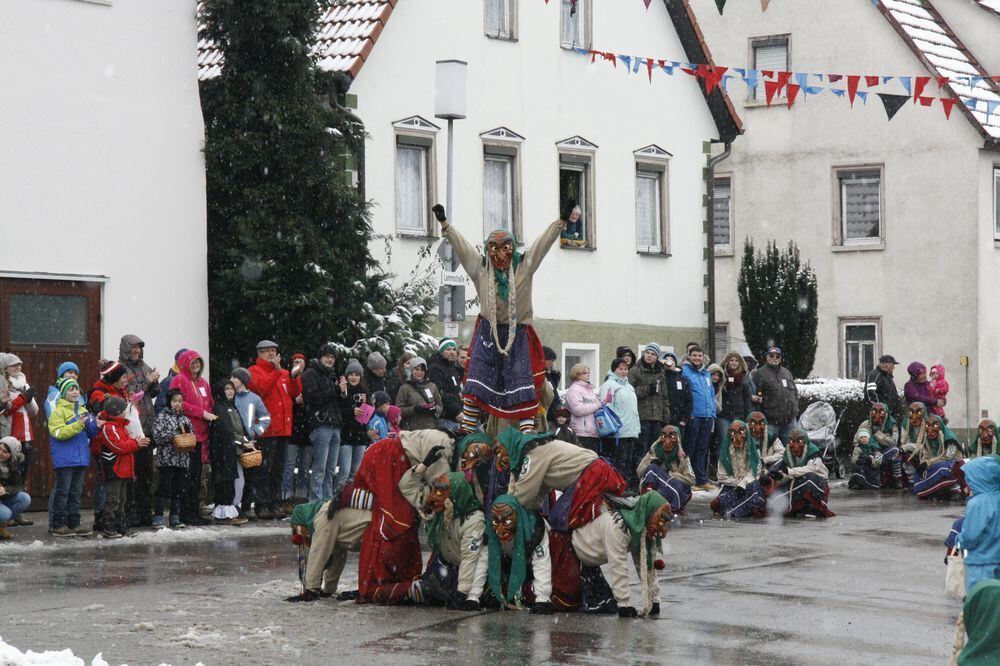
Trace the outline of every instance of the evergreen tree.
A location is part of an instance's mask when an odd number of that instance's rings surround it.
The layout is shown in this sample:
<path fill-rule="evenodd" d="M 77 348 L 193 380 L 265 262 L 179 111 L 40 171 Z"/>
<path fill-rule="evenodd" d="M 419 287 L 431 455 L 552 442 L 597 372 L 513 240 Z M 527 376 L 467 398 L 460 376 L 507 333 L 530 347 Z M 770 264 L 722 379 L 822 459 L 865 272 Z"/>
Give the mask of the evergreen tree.
<path fill-rule="evenodd" d="M 200 87 L 205 119 L 208 210 L 209 317 L 212 366 L 216 373 L 227 373 L 234 363 L 246 363 L 254 354 L 255 341 L 266 337 L 280 342 L 287 359 L 296 350 L 311 356 L 322 341 L 336 341 L 355 354 L 376 348 L 394 354 L 403 344 L 419 344 L 429 321 L 420 294 L 409 294 L 417 303 L 406 303 L 390 289 L 390 276 L 374 263 L 368 247 L 372 237 L 368 207 L 349 177 L 345 156 L 358 153 L 365 136 L 363 128 L 329 102 L 329 92 L 336 89 L 334 76 L 319 70 L 313 55 L 318 19 L 334 0 L 204 0 L 201 38 L 215 42 L 223 56 L 222 74 Z M 379 330 L 388 318 L 396 331 L 386 339 Z"/>
<path fill-rule="evenodd" d="M 808 377 L 814 364 L 817 346 L 818 304 L 817 282 L 815 272 L 808 263 L 802 265 L 798 248 L 794 242 L 789 243 L 787 250 L 781 252 L 773 241 L 769 241 L 763 253 L 756 252 L 752 240 L 747 238 L 738 281 L 738 289 L 744 335 L 751 350 L 757 358 L 763 358 L 767 348 L 773 344 L 781 347 L 785 355 L 785 364 L 796 378 Z"/>

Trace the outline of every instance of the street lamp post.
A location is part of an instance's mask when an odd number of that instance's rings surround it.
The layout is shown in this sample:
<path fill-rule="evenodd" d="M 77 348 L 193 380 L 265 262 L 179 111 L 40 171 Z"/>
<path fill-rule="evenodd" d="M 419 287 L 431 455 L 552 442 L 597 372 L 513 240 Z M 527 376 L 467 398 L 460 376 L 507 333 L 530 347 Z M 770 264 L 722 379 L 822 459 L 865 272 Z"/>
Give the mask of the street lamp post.
<path fill-rule="evenodd" d="M 453 184 L 454 160 L 454 120 L 466 118 L 466 86 L 467 62 L 459 60 L 443 60 L 436 62 L 436 78 L 435 117 L 447 120 L 447 146 L 446 207 L 449 218 L 454 219 Z M 465 319 L 464 305 L 465 299 L 464 286 L 451 284 L 442 284 L 439 294 L 439 319 L 444 323 L 445 337 L 456 337 L 458 322 Z M 444 269 L 447 273 L 454 273 L 458 267 L 458 263 L 448 240 L 443 240 L 438 252 L 443 261 Z"/>

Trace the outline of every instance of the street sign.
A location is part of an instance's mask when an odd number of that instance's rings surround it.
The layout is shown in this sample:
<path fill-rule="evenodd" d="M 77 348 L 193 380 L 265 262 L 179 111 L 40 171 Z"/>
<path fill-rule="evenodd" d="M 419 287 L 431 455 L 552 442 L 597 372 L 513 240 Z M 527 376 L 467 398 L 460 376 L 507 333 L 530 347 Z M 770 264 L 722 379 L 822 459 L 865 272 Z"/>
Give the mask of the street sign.
<path fill-rule="evenodd" d="M 467 282 L 467 275 L 463 272 L 442 270 L 441 275 L 441 286 L 466 286 Z"/>
<path fill-rule="evenodd" d="M 459 333 L 459 322 L 445 322 L 443 326 L 444 328 L 444 337 L 454 339 L 458 337 Z"/>

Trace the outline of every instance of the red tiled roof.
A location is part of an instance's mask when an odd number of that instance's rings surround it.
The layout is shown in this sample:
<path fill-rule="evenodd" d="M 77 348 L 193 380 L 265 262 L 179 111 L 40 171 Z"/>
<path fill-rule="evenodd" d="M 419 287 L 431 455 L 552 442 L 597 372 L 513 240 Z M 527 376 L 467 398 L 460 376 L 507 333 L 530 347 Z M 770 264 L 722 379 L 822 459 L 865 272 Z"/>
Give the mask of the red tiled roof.
<path fill-rule="evenodd" d="M 349 73 L 353 78 L 357 76 L 385 26 L 398 0 L 344 0 L 326 11 L 319 21 L 316 48 L 319 64 L 324 70 Z M 222 55 L 214 44 L 202 38 L 198 44 L 199 79 L 204 80 L 213 78 L 221 72 Z M 199 14 L 202 7 L 199 2 Z"/>
<path fill-rule="evenodd" d="M 947 85 L 953 95 L 966 100 L 975 100 L 974 109 L 962 103 L 956 105 L 990 143 L 1000 144 L 1000 110 L 988 115 L 989 103 L 1000 102 L 1000 87 L 955 33 L 929 0 L 883 0 L 878 3 L 878 8 L 919 59 L 935 77 L 947 77 L 951 80 Z M 982 0 L 978 3 L 986 7 L 998 4 L 998 0 Z"/>

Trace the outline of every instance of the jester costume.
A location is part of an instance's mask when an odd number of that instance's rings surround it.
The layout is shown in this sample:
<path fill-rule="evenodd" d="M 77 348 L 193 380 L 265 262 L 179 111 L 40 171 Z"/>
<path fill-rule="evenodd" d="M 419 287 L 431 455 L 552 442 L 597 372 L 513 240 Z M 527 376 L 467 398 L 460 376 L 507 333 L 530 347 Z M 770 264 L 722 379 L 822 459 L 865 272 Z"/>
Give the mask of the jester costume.
<path fill-rule="evenodd" d="M 522 430 L 530 430 L 541 407 L 539 394 L 545 381 L 545 367 L 543 347 L 533 325 L 532 283 L 534 274 L 565 226 L 561 219 L 550 225 L 525 253 L 516 252 L 517 240 L 506 230 L 495 231 L 486 239 L 482 255 L 452 226 L 442 221 L 444 237 L 452 244 L 455 254 L 475 286 L 482 307 L 474 328 L 464 382 L 463 411 L 460 424 L 464 432 L 475 430 L 483 419 L 483 411 L 500 419 L 516 421 Z M 445 211 L 435 208 L 435 212 L 442 220 Z"/>

